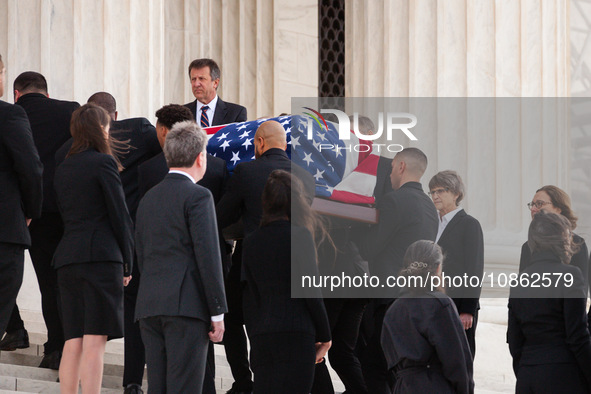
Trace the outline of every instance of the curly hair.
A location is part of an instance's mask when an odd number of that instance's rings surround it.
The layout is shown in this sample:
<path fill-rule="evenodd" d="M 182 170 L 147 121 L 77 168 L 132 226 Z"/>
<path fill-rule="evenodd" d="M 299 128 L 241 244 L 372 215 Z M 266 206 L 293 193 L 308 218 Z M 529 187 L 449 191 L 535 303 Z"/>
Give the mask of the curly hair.
<path fill-rule="evenodd" d="M 157 122 L 161 124 L 171 130 L 173 126 L 176 123 L 189 120 L 195 120 L 193 116 L 191 111 L 186 107 L 181 105 L 175 104 L 170 104 L 163 107 L 156 111 L 155 115 L 157 119 Z"/>

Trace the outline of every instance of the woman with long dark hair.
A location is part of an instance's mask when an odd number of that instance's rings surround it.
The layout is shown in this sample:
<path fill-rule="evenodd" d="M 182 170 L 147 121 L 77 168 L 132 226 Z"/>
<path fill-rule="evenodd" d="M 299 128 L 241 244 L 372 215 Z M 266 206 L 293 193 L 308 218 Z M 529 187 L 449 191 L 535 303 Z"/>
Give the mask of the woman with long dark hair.
<path fill-rule="evenodd" d="M 80 382 L 84 393 L 99 393 L 103 374 L 103 358 L 107 338 L 118 338 L 123 336 L 123 286 L 130 282 L 133 254 L 132 223 L 126 205 L 119 173 L 122 167 L 113 153 L 115 143 L 109 135 L 110 118 L 105 110 L 93 104 L 86 104 L 73 113 L 70 126 L 73 139 L 73 143 L 66 159 L 56 170 L 54 181 L 58 206 L 64 222 L 65 230 L 54 256 L 54 265 L 56 269 L 62 309 L 65 343 L 59 372 L 61 393 L 77 393 Z"/>
<path fill-rule="evenodd" d="M 577 253 L 579 247 L 573 243 L 572 224 L 564 215 L 540 210 L 533 217 L 528 234 L 528 247 L 531 253 L 530 264 L 524 269 L 510 295 L 507 339 L 513 360 L 513 367 L 517 378 L 516 393 L 539 393 L 544 392 L 587 393 L 591 391 L 591 340 L 587 326 L 586 311 L 586 284 L 579 268 L 569 264 L 573 255 Z"/>
<path fill-rule="evenodd" d="M 245 239 L 243 245 L 242 280 L 245 286 L 243 302 L 245 322 L 251 345 L 250 359 L 254 377 L 254 393 L 279 393 L 308 394 L 312 388 L 315 364 L 323 359 L 330 345 L 330 329 L 324 305 L 317 290 L 317 298 L 291 298 L 292 272 L 296 278 L 304 272 L 317 275 L 315 244 L 314 239 L 324 232 L 306 200 L 301 181 L 286 171 L 276 170 L 270 174 L 263 193 L 263 215 L 261 227 Z"/>

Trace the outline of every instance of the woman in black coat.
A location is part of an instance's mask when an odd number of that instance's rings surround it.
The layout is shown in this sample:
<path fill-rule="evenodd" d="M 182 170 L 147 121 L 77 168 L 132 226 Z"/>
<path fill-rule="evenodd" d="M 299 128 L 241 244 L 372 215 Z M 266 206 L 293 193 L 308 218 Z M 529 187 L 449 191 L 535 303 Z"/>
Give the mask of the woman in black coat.
<path fill-rule="evenodd" d="M 539 211 L 560 214 L 570 221 L 572 232 L 576 229 L 578 219 L 572 210 L 570 197 L 561 189 L 552 185 L 547 185 L 537 190 L 531 202 L 527 204 L 531 212 L 532 219 Z M 588 272 L 589 258 L 588 249 L 584 239 L 577 234 L 573 234 L 573 243 L 580 248 L 572 257 L 570 261 L 570 265 L 578 267 L 586 284 L 588 284 Z M 531 252 L 527 241 L 522 246 L 519 268 L 520 274 L 532 264 Z"/>
<path fill-rule="evenodd" d="M 263 215 L 261 227 L 245 239 L 243 246 L 242 279 L 244 285 L 243 308 L 245 323 L 251 344 L 250 361 L 254 376 L 254 393 L 283 393 L 306 394 L 310 392 L 313 381 L 315 363 L 322 360 L 330 346 L 330 329 L 324 305 L 320 298 L 291 298 L 291 287 L 299 282 L 292 282 L 292 271 L 295 279 L 303 274 L 317 274 L 315 247 L 313 236 L 315 230 L 314 215 L 305 200 L 301 182 L 287 172 L 275 169 L 270 175 L 263 193 Z M 294 210 L 292 217 L 292 201 Z M 316 296 L 321 297 L 318 290 Z"/>
<path fill-rule="evenodd" d="M 543 392 L 586 393 L 591 391 L 591 340 L 587 326 L 586 311 L 586 285 L 579 269 L 568 264 L 571 257 L 576 250 L 573 246 L 569 221 L 562 215 L 551 213 L 539 212 L 534 217 L 529 228 L 528 245 L 532 252 L 531 263 L 520 275 L 519 286 L 512 289 L 509 301 L 509 314 L 507 338 L 517 380 L 516 393 L 539 393 Z"/>
<path fill-rule="evenodd" d="M 105 110 L 93 104 L 86 104 L 73 113 L 71 121 L 72 145 L 67 157 L 57 169 L 54 181 L 58 206 L 64 222 L 64 234 L 56 250 L 53 264 L 56 269 L 62 309 L 65 343 L 59 371 L 61 393 L 77 393 L 80 381 L 84 392 L 99 392 L 101 386 L 105 345 L 108 337 L 114 338 L 123 337 L 123 286 L 129 282 L 133 255 L 132 223 L 126 205 L 119 174 L 120 165 L 113 155 L 108 132 L 110 119 Z"/>
<path fill-rule="evenodd" d="M 409 245 L 404 258 L 404 267 L 399 276 L 407 279 L 407 285 L 402 294 L 387 311 L 384 320 L 381 341 L 389 369 L 395 376 L 394 393 L 473 393 L 473 361 L 459 316 L 452 300 L 432 285 L 431 278 L 441 276 L 441 266 L 443 258 L 441 248 L 432 241 L 421 240 Z"/>
<path fill-rule="evenodd" d="M 447 170 L 437 173 L 429 182 L 430 194 L 439 214 L 439 227 L 436 241 L 442 248 L 445 258 L 443 265 L 443 273 L 448 277 L 482 277 L 484 266 L 484 245 L 483 234 L 480 224 L 477 219 L 467 214 L 459 205 L 465 195 L 465 188 L 461 178 L 456 172 Z M 464 328 L 473 359 L 476 351 L 475 338 L 475 331 L 477 326 L 480 294 L 480 287 L 446 287 L 446 293 L 454 301 Z"/>

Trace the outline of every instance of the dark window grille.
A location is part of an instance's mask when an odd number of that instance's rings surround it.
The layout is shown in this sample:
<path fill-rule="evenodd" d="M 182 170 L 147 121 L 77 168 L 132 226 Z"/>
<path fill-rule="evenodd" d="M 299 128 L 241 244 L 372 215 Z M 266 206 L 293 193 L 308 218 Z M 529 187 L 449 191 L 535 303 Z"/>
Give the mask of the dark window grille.
<path fill-rule="evenodd" d="M 319 97 L 345 97 L 345 0 L 319 0 Z"/>

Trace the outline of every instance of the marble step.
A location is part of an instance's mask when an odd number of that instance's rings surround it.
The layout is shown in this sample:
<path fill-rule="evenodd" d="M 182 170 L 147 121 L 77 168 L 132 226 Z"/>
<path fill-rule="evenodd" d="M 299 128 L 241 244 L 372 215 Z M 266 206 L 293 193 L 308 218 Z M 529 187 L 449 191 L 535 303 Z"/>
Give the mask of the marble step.
<path fill-rule="evenodd" d="M 32 393 L 55 394 L 60 394 L 60 388 L 59 383 L 52 381 L 31 379 L 25 378 L 0 376 L 0 388 L 8 387 L 8 390 L 0 390 L 0 394 L 5 393 Z M 118 388 L 117 389 L 103 388 L 101 390 L 101 394 L 121 394 L 122 389 Z"/>
<path fill-rule="evenodd" d="M 16 387 L 18 391 L 28 391 L 21 388 L 24 386 L 10 386 L 13 383 L 18 383 L 18 380 L 31 380 L 37 382 L 44 382 L 56 384 L 55 388 L 60 386 L 57 383 L 58 373 L 57 371 L 17 364 L 9 364 L 1 360 L 0 365 L 0 389 L 13 389 Z M 105 374 L 103 377 L 102 387 L 106 389 L 111 389 L 119 392 L 122 391 L 121 385 L 122 383 L 121 376 L 114 376 Z M 38 392 L 36 388 L 31 392 Z M 144 385 L 147 386 L 147 381 L 144 381 Z M 34 385 L 32 386 L 25 386 L 28 387 L 37 387 Z M 9 387 L 5 387 L 7 383 Z M 54 387 L 52 384 L 50 387 Z"/>

